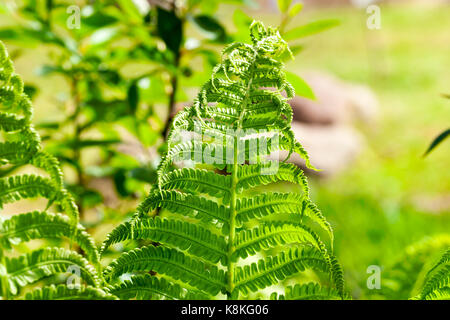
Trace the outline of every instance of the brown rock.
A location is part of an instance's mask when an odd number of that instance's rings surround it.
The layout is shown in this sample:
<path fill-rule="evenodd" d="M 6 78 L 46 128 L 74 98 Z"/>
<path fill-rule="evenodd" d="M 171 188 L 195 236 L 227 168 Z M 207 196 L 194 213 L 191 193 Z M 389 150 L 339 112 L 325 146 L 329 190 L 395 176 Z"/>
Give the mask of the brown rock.
<path fill-rule="evenodd" d="M 320 72 L 309 72 L 302 75 L 306 82 L 310 85 L 316 96 L 316 100 L 312 100 L 297 96 L 289 101 L 294 113 L 294 120 L 305 123 L 327 125 L 342 123 L 349 123 L 355 120 L 362 120 L 368 122 L 375 118 L 378 107 L 378 102 L 373 92 L 366 86 L 348 83 L 342 81 L 332 75 Z"/>
<path fill-rule="evenodd" d="M 345 168 L 354 161 L 360 150 L 363 143 L 363 139 L 357 131 L 350 127 L 343 125 L 317 125 L 305 124 L 294 122 L 292 126 L 296 138 L 303 146 L 308 153 L 312 164 L 318 169 L 321 169 L 318 175 L 326 176 L 330 176 L 335 174 Z M 293 154 L 289 161 L 301 167 L 305 168 L 305 162 L 298 154 Z M 287 156 L 287 152 L 281 152 L 278 159 L 281 160 Z"/>

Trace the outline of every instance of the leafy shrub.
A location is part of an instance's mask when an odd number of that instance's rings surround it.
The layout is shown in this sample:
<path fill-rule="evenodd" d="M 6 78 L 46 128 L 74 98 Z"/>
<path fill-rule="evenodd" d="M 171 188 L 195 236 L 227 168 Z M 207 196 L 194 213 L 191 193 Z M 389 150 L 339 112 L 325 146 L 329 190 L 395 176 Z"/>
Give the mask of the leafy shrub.
<path fill-rule="evenodd" d="M 321 287 L 318 283 L 308 283 L 286 288 L 285 292 L 271 294 L 272 298 L 300 299 L 319 298 L 340 298 L 344 296 L 342 268 L 310 225 L 312 221 L 332 238 L 333 233 L 330 225 L 310 199 L 308 186 L 303 171 L 291 164 L 265 158 L 274 151 L 283 150 L 300 154 L 311 168 L 306 152 L 295 138 L 291 128 L 292 110 L 286 101 L 294 95 L 294 90 L 286 79 L 282 64 L 277 59 L 290 50 L 275 28 L 266 28 L 259 22 L 254 22 L 250 28 L 252 44 L 234 43 L 224 49 L 221 63 L 215 67 L 211 79 L 204 84 L 193 105 L 179 112 L 174 119 L 168 139 L 168 150 L 158 169 L 158 180 L 145 201 L 140 205 L 134 218 L 118 227 L 110 233 L 101 250 L 105 252 L 111 245 L 126 240 L 150 240 L 157 243 L 132 250 L 123 254 L 105 269 L 104 278 L 112 285 L 110 292 L 122 298 L 165 298 L 174 299 L 215 297 L 220 293 L 232 299 L 264 296 L 265 290 L 310 268 L 329 277 Z M 277 193 L 259 191 L 258 187 L 281 181 L 289 182 L 297 186 L 299 192 Z M 170 169 L 175 160 L 192 160 L 199 165 L 193 168 Z M 120 283 L 120 276 L 133 273 L 130 280 Z M 186 141 L 177 141 L 181 137 L 192 137 Z M 157 273 L 158 277 L 144 273 Z"/>
<path fill-rule="evenodd" d="M 27 293 L 27 298 L 49 298 L 60 299 L 69 297 L 78 298 L 87 295 L 92 298 L 114 298 L 97 288 L 101 286 L 102 280 L 98 272 L 100 268 L 98 252 L 93 240 L 78 223 L 78 211 L 73 198 L 63 185 L 63 177 L 57 160 L 42 150 L 39 136 L 31 125 L 32 106 L 28 97 L 25 93 L 22 80 L 14 71 L 12 63 L 8 56 L 4 45 L 0 41 L 0 138 L 0 163 L 9 172 L 9 176 L 0 178 L 0 210 L 6 205 L 25 199 L 40 197 L 49 200 L 45 210 L 17 214 L 7 219 L 0 219 L 0 293 L 2 298 L 14 298 L 21 295 L 23 290 L 41 280 L 61 274 L 66 274 L 70 268 L 79 270 L 83 286 L 70 288 L 63 284 Z M 32 250 L 17 256 L 17 245 L 36 239 L 67 239 L 72 244 L 77 244 L 84 255 L 61 247 L 49 247 Z M 44 171 L 46 175 L 35 174 L 14 174 L 15 166 L 22 166 L 27 164 Z M 51 213 L 50 208 L 57 205 L 64 214 Z M 13 255 L 8 254 L 14 248 Z"/>
<path fill-rule="evenodd" d="M 75 172 L 75 180 L 66 186 L 74 195 L 80 212 L 81 220 L 86 223 L 85 212 L 93 208 L 102 210 L 104 192 L 91 183 L 94 178 L 110 179 L 114 189 L 110 191 L 121 198 L 120 209 L 126 211 L 135 206 L 135 199 L 144 193 L 145 185 L 155 182 L 158 153 L 150 148 L 164 148 L 163 137 L 168 126 L 167 116 L 174 112 L 176 103 L 186 97 L 187 88 L 204 83 L 199 63 L 208 72 L 218 59 L 214 45 L 229 42 L 230 36 L 222 24 L 212 16 L 220 1 L 160 2 L 142 10 L 132 1 L 80 1 L 76 3 L 68 1 L 26 0 L 3 9 L 9 13 L 8 18 L 14 18 L 14 25 L 1 26 L 0 38 L 22 46 L 39 46 L 47 56 L 45 60 L 39 63 L 39 75 L 43 77 L 57 76 L 64 81 L 60 86 L 68 93 L 55 95 L 58 117 L 36 125 L 45 139 L 47 151 L 58 158 L 64 167 Z M 196 46 L 186 47 L 185 30 L 193 25 L 208 36 L 196 37 Z M 77 13 L 72 8 L 81 10 L 80 27 L 74 26 L 71 17 Z M 96 161 L 86 161 L 87 156 L 96 153 Z"/>

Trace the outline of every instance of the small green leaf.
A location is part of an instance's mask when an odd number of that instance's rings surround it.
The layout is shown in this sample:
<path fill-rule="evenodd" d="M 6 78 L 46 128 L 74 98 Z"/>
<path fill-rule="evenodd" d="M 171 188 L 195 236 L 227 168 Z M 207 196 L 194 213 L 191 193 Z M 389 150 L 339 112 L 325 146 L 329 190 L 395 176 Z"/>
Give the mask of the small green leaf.
<path fill-rule="evenodd" d="M 225 38 L 226 33 L 224 28 L 214 17 L 206 15 L 198 15 L 194 17 L 193 16 L 193 20 L 197 26 L 198 26 L 205 31 L 206 31 L 214 36 L 212 37 L 216 40 L 223 41 Z"/>
<path fill-rule="evenodd" d="M 301 78 L 292 72 L 286 71 L 286 76 L 287 80 L 291 83 L 295 90 L 295 94 L 299 96 L 305 97 L 310 99 L 315 100 L 316 98 L 312 90 L 306 82 Z"/>
<path fill-rule="evenodd" d="M 129 107 L 131 112 L 134 114 L 136 111 L 138 106 L 139 100 L 139 90 L 136 82 L 134 82 L 129 86 L 127 94 Z"/>
<path fill-rule="evenodd" d="M 447 129 L 434 139 L 433 141 L 425 153 L 424 156 L 428 155 L 428 154 L 450 135 L 450 129 Z"/>
<path fill-rule="evenodd" d="M 307 24 L 293 29 L 285 33 L 284 39 L 288 41 L 297 39 L 305 37 L 322 32 L 335 26 L 339 25 L 340 21 L 335 19 L 329 19 L 327 20 L 321 20 L 313 22 Z"/>
<path fill-rule="evenodd" d="M 102 13 L 98 11 L 97 11 L 92 14 L 86 17 L 83 17 L 83 24 L 85 24 L 90 27 L 98 29 L 114 23 L 118 21 L 116 17 Z"/>
<path fill-rule="evenodd" d="M 292 2 L 292 0 L 278 0 L 278 6 L 281 12 L 284 13 L 288 10 L 290 5 Z"/>
<path fill-rule="evenodd" d="M 182 25 L 181 21 L 174 12 L 167 11 L 159 7 L 158 6 L 157 11 L 158 15 L 157 24 L 158 35 L 162 38 L 166 45 L 171 51 L 177 55 L 182 41 Z"/>
<path fill-rule="evenodd" d="M 304 3 L 296 3 L 290 8 L 288 14 L 290 17 L 294 17 L 302 11 L 304 5 L 302 4 Z"/>

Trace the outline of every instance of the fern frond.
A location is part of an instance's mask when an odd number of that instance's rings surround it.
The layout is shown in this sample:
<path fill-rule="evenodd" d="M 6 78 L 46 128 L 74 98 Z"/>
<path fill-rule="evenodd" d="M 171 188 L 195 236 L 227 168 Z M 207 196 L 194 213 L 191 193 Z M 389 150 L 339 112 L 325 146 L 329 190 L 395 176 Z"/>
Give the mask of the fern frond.
<path fill-rule="evenodd" d="M 99 258 L 97 250 L 93 240 L 81 225 L 74 225 L 72 221 L 67 217 L 60 214 L 55 214 L 44 212 L 35 211 L 27 213 L 15 215 L 8 219 L 0 221 L 0 243 L 3 248 L 10 249 L 14 245 L 34 239 L 48 239 L 65 237 L 77 243 L 86 254 L 88 259 L 95 265 L 99 263 Z"/>
<path fill-rule="evenodd" d="M 76 242 L 95 266 L 100 269 L 98 253 L 94 243 L 82 226 L 78 225 L 78 210 L 73 197 L 63 186 L 63 176 L 57 159 L 42 150 L 40 137 L 31 123 L 33 112 L 31 101 L 24 91 L 23 81 L 14 71 L 13 65 L 2 42 L 0 40 L 0 132 L 4 141 L 0 142 L 0 165 L 9 165 L 14 168 L 29 164 L 44 171 L 49 177 L 32 174 L 24 174 L 0 178 L 0 210 L 6 204 L 25 199 L 40 197 L 48 199 L 47 211 L 53 203 L 61 206 L 61 212 L 68 216 L 37 211 L 15 215 L 8 219 L 0 219 L 0 294 L 6 299 L 17 294 L 19 288 L 56 274 L 67 273 L 70 267 L 74 266 L 80 269 L 81 277 L 90 285 L 97 286 L 100 281 L 94 269 L 84 257 L 75 252 L 59 248 L 39 249 L 18 257 L 5 256 L 4 250 L 14 249 L 14 245 L 36 239 L 68 238 L 70 242 Z M 50 287 L 26 296 L 30 298 L 48 298 L 80 297 L 100 297 L 99 292 L 88 288 L 69 292 L 66 287 Z"/>
<path fill-rule="evenodd" d="M 446 234 L 442 234 L 431 237 L 427 237 L 419 241 L 408 246 L 405 251 L 387 271 L 385 275 L 385 285 L 382 287 L 383 295 L 390 299 L 407 299 L 414 296 L 420 299 L 420 294 L 424 287 L 427 281 L 434 273 L 441 268 L 437 266 L 445 266 L 446 263 L 439 264 L 440 261 L 438 257 L 441 252 L 446 252 L 450 245 L 450 235 Z M 441 259 L 445 262 L 445 253 Z M 434 263 L 438 259 L 439 263 Z"/>
<path fill-rule="evenodd" d="M 428 271 L 424 285 L 420 295 L 421 299 L 425 299 L 436 291 L 443 288 L 450 288 L 450 247 L 443 255 L 439 261 Z"/>
<path fill-rule="evenodd" d="M 225 284 L 225 272 L 212 265 L 207 265 L 196 258 L 190 257 L 180 251 L 160 246 L 156 247 L 150 246 L 148 247 L 138 248 L 123 254 L 106 268 L 104 274 L 107 279 L 113 280 L 122 274 L 150 270 L 168 276 L 176 280 L 180 280 L 192 286 L 213 296 L 217 295 L 223 288 Z"/>
<path fill-rule="evenodd" d="M 311 282 L 306 284 L 297 284 L 294 286 L 290 286 L 286 287 L 284 294 L 273 293 L 270 297 L 271 300 L 342 300 L 340 293 L 336 290 L 332 288 L 320 286 L 318 283 Z"/>
<path fill-rule="evenodd" d="M 147 274 L 143 275 L 132 276 L 130 280 L 126 280 L 122 283 L 108 288 L 108 292 L 118 297 L 123 300 L 126 300 L 135 298 L 138 300 L 204 300 L 211 297 L 199 291 L 187 290 L 179 285 L 168 281 L 164 278 L 159 278 Z"/>
<path fill-rule="evenodd" d="M 162 276 L 173 279 L 189 292 L 199 290 L 214 296 L 219 292 L 226 294 L 228 298 L 237 298 L 255 293 L 284 279 L 292 277 L 307 268 L 326 273 L 330 279 L 330 287 L 342 297 L 344 290 L 342 269 L 316 233 L 311 230 L 309 224 L 315 223 L 329 234 L 333 248 L 333 232 L 330 225 L 317 207 L 311 201 L 306 177 L 300 168 L 279 159 L 270 161 L 280 151 L 287 152 L 286 160 L 294 152 L 305 160 L 307 167 L 314 169 L 303 146 L 296 140 L 291 125 L 293 112 L 287 100 L 295 95 L 292 85 L 288 83 L 280 56 L 291 51 L 276 29 L 264 27 L 261 22 L 254 22 L 250 28 L 252 44 L 234 43 L 223 49 L 221 62 L 213 69 L 211 77 L 201 88 L 191 107 L 186 107 L 174 117 L 167 139 L 168 150 L 157 168 L 158 179 L 147 198 L 139 205 L 132 221 L 119 226 L 108 237 L 103 246 L 103 251 L 112 244 L 130 239 L 145 239 L 159 242 L 157 247 L 146 247 L 124 253 L 106 269 L 106 276 L 111 282 L 124 273 L 156 272 L 158 278 Z M 261 193 L 258 187 L 279 182 L 289 182 L 296 185 L 294 193 Z M 155 280 L 149 278 L 147 284 L 141 279 L 137 285 L 143 297 L 154 297 L 150 287 Z M 257 255 L 268 256 L 270 248 L 281 252 L 279 256 L 262 259 L 256 264 L 249 264 Z M 326 293 L 314 288 L 318 299 Z M 187 164 L 190 168 L 172 169 L 180 164 Z M 133 290 L 131 296 L 141 294 Z M 170 219 L 161 219 L 158 214 Z"/>
<path fill-rule="evenodd" d="M 22 130 L 27 124 L 27 119 L 22 117 L 19 117 L 14 114 L 9 113 L 5 112 L 0 112 L 0 130 L 2 130 L 6 132 L 10 132 Z"/>
<path fill-rule="evenodd" d="M 262 185 L 265 185 L 282 181 L 294 183 L 302 186 L 304 192 L 307 197 L 309 194 L 309 189 L 306 177 L 301 169 L 293 164 L 287 163 L 282 163 L 276 164 L 273 162 L 268 162 L 265 164 L 257 164 L 241 166 L 240 170 L 238 172 L 238 182 L 236 187 L 239 192 Z M 267 173 L 262 176 L 261 172 Z"/>
<path fill-rule="evenodd" d="M 234 245 L 234 254 L 232 258 L 235 260 L 239 257 L 242 258 L 246 258 L 247 256 L 256 254 L 257 252 L 271 248 L 288 244 L 301 244 L 314 245 L 318 250 L 326 251 L 325 246 L 314 232 L 304 225 L 299 224 L 274 222 L 276 223 L 267 223 L 250 230 L 244 230 L 237 232 Z"/>
<path fill-rule="evenodd" d="M 24 174 L 26 175 L 19 175 L 0 179 L 0 208 L 3 208 L 4 204 L 11 203 L 23 199 L 34 198 L 40 196 L 52 200 L 56 197 L 56 189 L 52 181 L 41 176 Z"/>
<path fill-rule="evenodd" d="M 448 287 L 439 288 L 429 293 L 425 296 L 422 297 L 420 296 L 413 298 L 413 300 L 450 300 L 450 287 L 446 286 Z"/>
<path fill-rule="evenodd" d="M 172 212 L 192 217 L 204 221 L 217 221 L 226 224 L 228 223 L 230 213 L 228 208 L 213 201 L 196 195 L 182 193 L 174 190 L 170 191 L 161 190 L 163 191 L 152 193 L 140 206 L 139 210 L 137 211 L 143 215 L 157 207 L 164 208 Z"/>
<path fill-rule="evenodd" d="M 227 245 L 224 238 L 214 234 L 208 230 L 200 226 L 187 222 L 180 221 L 172 219 L 163 219 L 156 217 L 153 219 L 149 219 L 137 221 L 133 223 L 128 222 L 121 225 L 112 231 L 108 236 L 102 247 L 101 252 L 104 252 L 110 245 L 127 240 L 137 240 L 142 239 L 149 240 L 173 247 L 176 247 L 183 251 L 187 250 L 189 253 L 213 263 L 226 259 Z"/>
<path fill-rule="evenodd" d="M 102 290 L 101 289 L 89 286 L 82 286 L 78 287 L 70 288 L 65 285 L 51 285 L 43 288 L 39 288 L 27 293 L 24 298 L 26 300 L 117 300 L 117 297 Z"/>
<path fill-rule="evenodd" d="M 437 263 L 428 271 L 427 276 L 428 277 L 430 277 L 435 271 L 436 270 L 440 268 L 441 266 L 446 265 L 450 262 L 450 248 L 448 248 Z"/>
<path fill-rule="evenodd" d="M 0 209 L 6 204 L 26 199 L 41 197 L 48 199 L 50 204 L 56 201 L 60 203 L 64 211 L 76 221 L 78 218 L 78 210 L 71 195 L 64 189 L 59 189 L 51 179 L 32 174 L 23 174 L 0 179 Z"/>
<path fill-rule="evenodd" d="M 29 144 L 23 141 L 17 141 L 11 142 L 7 141 L 9 142 L 0 143 L 0 164 L 24 164 L 28 162 L 32 158 L 34 154 L 37 150 L 37 146 L 34 144 Z"/>
<path fill-rule="evenodd" d="M 43 151 L 40 151 L 35 154 L 31 160 L 31 164 L 38 168 L 42 169 L 49 173 L 52 180 L 57 186 L 59 188 L 63 188 L 63 174 L 59 165 L 59 161 L 54 157 Z"/>
<path fill-rule="evenodd" d="M 231 177 L 220 175 L 210 171 L 204 170 L 197 170 L 189 168 L 184 168 L 182 169 L 175 170 L 161 177 L 160 187 L 166 190 L 175 189 L 187 193 L 202 193 L 219 198 L 224 198 L 224 202 L 229 198 L 231 183 Z"/>
<path fill-rule="evenodd" d="M 23 287 L 27 285 L 49 276 L 68 272 L 70 267 L 75 266 L 79 268 L 80 272 L 80 277 L 90 285 L 94 286 L 98 286 L 100 281 L 96 272 L 93 267 L 89 265 L 87 260 L 77 253 L 72 251 L 60 248 L 49 248 L 45 249 L 40 249 L 16 258 L 6 258 L 5 264 L 8 275 L 8 281 L 11 293 L 16 294 L 19 287 Z"/>
<path fill-rule="evenodd" d="M 251 219 L 260 218 L 279 213 L 286 213 L 297 214 L 301 217 L 307 217 L 318 224 L 322 228 L 327 231 L 331 239 L 333 239 L 333 234 L 331 226 L 315 205 L 307 198 L 303 195 L 292 193 L 266 193 L 250 198 L 237 199 L 236 208 L 237 213 L 236 218 L 237 223 L 241 223 L 249 221 Z"/>
<path fill-rule="evenodd" d="M 236 290 L 244 294 L 256 291 L 278 283 L 278 282 L 307 269 L 311 269 L 325 273 L 329 272 L 329 265 L 322 252 L 313 248 L 294 248 L 273 257 L 269 257 L 260 260 L 256 263 L 242 267 L 237 267 L 236 270 L 234 282 Z"/>
<path fill-rule="evenodd" d="M 51 177 L 47 179 L 33 175 L 24 175 L 0 179 L 0 208 L 6 203 L 26 198 L 41 196 L 50 200 L 50 204 L 54 201 L 59 202 L 67 214 L 73 217 L 76 222 L 78 218 L 78 211 L 74 203 L 73 199 L 63 187 L 62 174 L 57 159 L 42 151 L 40 137 L 31 124 L 33 110 L 31 102 L 25 93 L 22 79 L 16 74 L 3 43 L 0 43 L 0 130 L 8 132 L 5 142 L 0 143 L 0 164 L 30 164 L 45 170 Z"/>

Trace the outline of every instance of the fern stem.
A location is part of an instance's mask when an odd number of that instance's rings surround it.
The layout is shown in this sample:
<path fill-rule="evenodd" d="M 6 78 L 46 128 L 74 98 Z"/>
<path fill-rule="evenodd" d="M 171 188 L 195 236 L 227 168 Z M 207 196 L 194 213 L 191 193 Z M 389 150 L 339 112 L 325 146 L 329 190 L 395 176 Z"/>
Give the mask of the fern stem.
<path fill-rule="evenodd" d="M 238 180 L 238 168 L 237 163 L 238 157 L 238 153 L 237 149 L 238 145 L 237 137 L 234 137 L 234 154 L 232 180 L 231 190 L 230 211 L 230 233 L 229 238 L 227 258 L 228 270 L 228 290 L 227 295 L 228 299 L 231 299 L 231 296 L 234 289 L 234 272 L 235 264 L 232 260 L 232 256 L 234 252 L 235 233 L 236 208 L 236 187 Z"/>
<path fill-rule="evenodd" d="M 234 154 L 232 172 L 231 198 L 230 203 L 230 232 L 228 248 L 229 248 L 227 256 L 228 270 L 228 290 L 227 295 L 228 299 L 231 299 L 234 288 L 234 275 L 235 263 L 231 260 L 235 250 L 234 246 L 236 231 L 236 217 L 237 213 L 236 208 L 237 192 L 236 194 L 238 179 L 238 172 L 239 168 L 238 163 L 238 156 L 239 152 L 238 148 L 240 144 L 238 140 L 240 136 L 234 136 Z M 237 129 L 239 133 L 242 128 L 242 123 L 247 106 L 251 89 L 253 77 L 254 61 L 249 69 L 250 71 L 250 75 L 245 98 L 243 99 L 241 113 L 237 125 Z"/>

